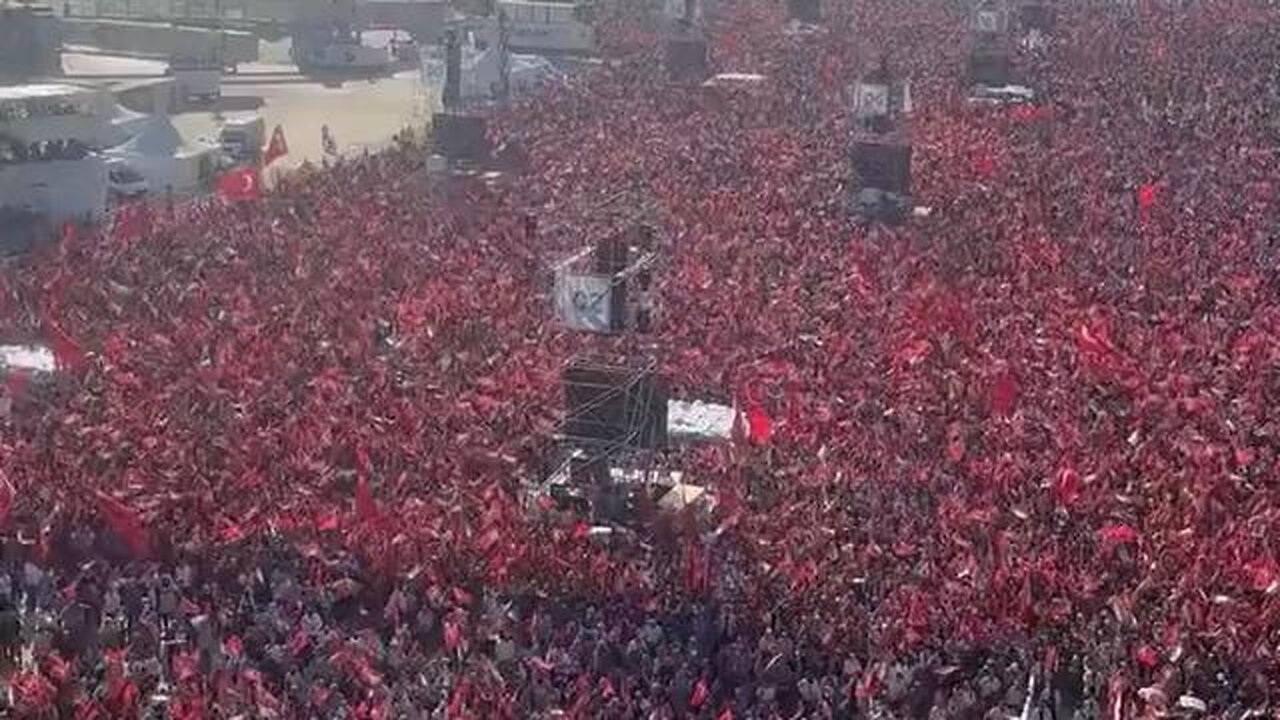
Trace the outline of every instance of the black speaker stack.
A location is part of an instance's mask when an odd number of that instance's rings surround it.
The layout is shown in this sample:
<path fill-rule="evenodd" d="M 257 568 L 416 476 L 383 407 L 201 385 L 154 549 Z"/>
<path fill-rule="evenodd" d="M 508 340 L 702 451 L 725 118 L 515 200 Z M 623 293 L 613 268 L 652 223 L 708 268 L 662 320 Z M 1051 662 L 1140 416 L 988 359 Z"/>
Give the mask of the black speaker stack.
<path fill-rule="evenodd" d="M 911 170 L 912 146 L 904 144 L 873 140 L 857 140 L 854 145 L 852 160 L 857 186 L 906 196 L 911 194 Z"/>
<path fill-rule="evenodd" d="M 603 446 L 633 449 L 663 449 L 667 443 L 668 390 L 665 383 L 654 370 L 639 370 L 572 361 L 563 371 L 562 378 L 565 390 L 566 417 L 562 432 L 569 444 L 595 448 Z"/>
<path fill-rule="evenodd" d="M 486 118 L 482 115 L 453 111 L 446 111 L 433 114 L 432 127 L 432 135 L 435 152 L 450 160 L 483 163 L 489 159 L 491 151 Z"/>
<path fill-rule="evenodd" d="M 709 57 L 707 40 L 698 30 L 691 28 L 676 31 L 668 39 L 665 47 L 664 66 L 669 80 L 675 82 L 699 82 L 707 78 L 709 71 Z"/>

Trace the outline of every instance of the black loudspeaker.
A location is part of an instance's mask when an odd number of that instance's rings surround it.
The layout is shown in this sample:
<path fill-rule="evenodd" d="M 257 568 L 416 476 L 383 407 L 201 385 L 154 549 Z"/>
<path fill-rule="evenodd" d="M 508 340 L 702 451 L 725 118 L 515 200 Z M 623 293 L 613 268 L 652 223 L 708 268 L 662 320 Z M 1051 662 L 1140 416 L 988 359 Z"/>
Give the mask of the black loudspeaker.
<path fill-rule="evenodd" d="M 630 258 L 629 246 L 624 235 L 618 234 L 598 242 L 593 252 L 594 266 L 595 272 L 602 275 L 613 276 L 625 270 Z M 628 283 L 624 281 L 612 283 L 610 290 L 610 329 L 615 332 L 622 332 L 626 329 L 627 319 L 626 311 L 627 305 Z"/>
<path fill-rule="evenodd" d="M 445 112 L 433 114 L 432 130 L 435 152 L 451 160 L 461 160 L 482 163 L 489 158 L 491 150 L 487 134 L 487 121 L 483 116 L 458 113 Z"/>
<path fill-rule="evenodd" d="M 707 75 L 709 61 L 706 39 L 694 33 L 670 38 L 666 44 L 664 65 L 669 79 L 678 81 L 685 80 L 699 80 Z"/>
<path fill-rule="evenodd" d="M 563 431 L 570 441 L 586 444 L 618 445 L 633 448 L 656 449 L 666 447 L 668 391 L 664 382 L 655 373 L 587 364 L 570 364 L 563 372 L 566 400 L 566 418 Z"/>
<path fill-rule="evenodd" d="M 626 269 L 629 261 L 629 247 L 625 236 L 620 233 L 605 239 L 598 241 L 593 251 L 595 271 L 600 274 L 611 275 L 621 272 Z"/>
<path fill-rule="evenodd" d="M 904 144 L 863 141 L 857 141 L 853 147 L 852 163 L 857 187 L 874 189 L 906 196 L 911 194 L 911 168 L 912 146 Z"/>
<path fill-rule="evenodd" d="M 1028 30 L 1033 29 L 1046 34 L 1052 32 L 1056 25 L 1056 11 L 1052 5 L 1041 3 L 1030 3 L 1022 5 L 1019 9 L 1019 21 L 1022 27 Z"/>
<path fill-rule="evenodd" d="M 461 101 L 461 72 L 462 50 L 461 45 L 454 31 L 446 31 L 445 36 L 446 74 L 444 87 L 442 93 L 442 103 L 445 108 L 455 108 Z"/>
<path fill-rule="evenodd" d="M 821 0 L 787 0 L 788 11 L 790 19 L 809 24 L 819 24 L 822 18 L 821 7 Z"/>
<path fill-rule="evenodd" d="M 970 84 L 997 87 L 1011 84 L 1013 80 L 1012 73 L 1012 63 L 1007 50 L 994 49 L 975 49 L 970 53 L 968 61 L 968 80 Z"/>

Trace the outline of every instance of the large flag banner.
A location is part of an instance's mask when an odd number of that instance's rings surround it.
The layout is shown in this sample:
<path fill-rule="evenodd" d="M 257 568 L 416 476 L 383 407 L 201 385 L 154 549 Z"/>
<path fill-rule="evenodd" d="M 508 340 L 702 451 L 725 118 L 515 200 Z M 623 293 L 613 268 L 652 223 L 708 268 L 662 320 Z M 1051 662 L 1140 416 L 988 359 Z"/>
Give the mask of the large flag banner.
<path fill-rule="evenodd" d="M 223 197 L 229 200 L 249 200 L 256 199 L 259 195 L 259 177 L 257 168 L 250 166 L 232 171 L 223 176 L 218 185 L 218 193 Z"/>

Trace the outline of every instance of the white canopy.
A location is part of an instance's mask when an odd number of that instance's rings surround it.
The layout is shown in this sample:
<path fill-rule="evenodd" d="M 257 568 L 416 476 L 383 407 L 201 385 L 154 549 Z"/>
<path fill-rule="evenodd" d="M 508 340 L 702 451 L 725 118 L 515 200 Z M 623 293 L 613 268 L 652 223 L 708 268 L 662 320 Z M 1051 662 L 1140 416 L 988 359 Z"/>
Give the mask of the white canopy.
<path fill-rule="evenodd" d="M 184 140 L 166 116 L 151 116 L 132 138 L 108 152 L 113 155 L 124 155 L 144 157 L 172 157 L 179 154 L 184 148 Z"/>
<path fill-rule="evenodd" d="M 672 487 L 659 501 L 659 507 L 666 510 L 677 511 L 701 501 L 707 493 L 704 487 L 681 483 Z"/>
<path fill-rule="evenodd" d="M 118 162 L 128 165 L 144 177 L 154 193 L 171 190 L 181 193 L 199 189 L 211 171 L 217 148 L 211 145 L 188 144 L 165 115 L 149 116 L 137 134 L 122 144 L 105 152 L 108 162 Z"/>

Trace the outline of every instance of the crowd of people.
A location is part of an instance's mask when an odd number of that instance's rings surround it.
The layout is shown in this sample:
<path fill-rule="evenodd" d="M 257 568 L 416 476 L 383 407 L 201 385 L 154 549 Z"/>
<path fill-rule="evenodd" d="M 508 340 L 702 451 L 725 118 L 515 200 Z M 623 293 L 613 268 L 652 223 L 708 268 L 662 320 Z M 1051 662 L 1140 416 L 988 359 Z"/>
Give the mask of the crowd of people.
<path fill-rule="evenodd" d="M 1280 24 L 1272 7 L 1241 0 L 1169 5 L 1062 4 L 1047 44 L 1020 51 L 1016 64 L 1041 96 L 1034 107 L 972 107 L 965 102 L 968 3 L 876 2 L 826 7 L 825 33 L 787 33 L 783 8 L 755 0 L 721 0 L 705 8 L 715 70 L 765 76 L 751 92 L 669 84 L 661 66 L 662 26 L 629 5 L 600 19 L 605 51 L 619 57 L 493 115 L 492 131 L 528 150 L 527 174 L 437 190 L 424 150 L 411 143 L 288 178 L 262 198 L 136 211 L 114 228 L 67 233 L 59 247 L 0 274 L 0 339 L 50 344 L 63 366 L 53 377 L 7 378 L 12 408 L 0 431 L 0 515 L 6 540 L 0 576 L 0 701 L 14 717 L 651 718 L 1007 718 L 1270 717 L 1280 617 L 1278 524 L 1280 341 L 1274 186 Z M 526 497 L 544 471 L 561 402 L 560 367 L 582 351 L 613 358 L 655 356 L 676 397 L 726 399 L 767 417 L 768 433 L 673 451 L 667 461 L 713 491 L 713 510 L 651 515 L 605 542 L 579 517 Z M 610 229 L 591 209 L 623 190 L 648 197 L 661 232 L 660 315 L 646 336 L 584 337 L 555 323 L 548 291 L 551 263 Z M 853 223 L 847 217 L 849 85 L 887 54 L 894 73 L 911 77 L 914 202 L 930 209 L 899 228 Z"/>

